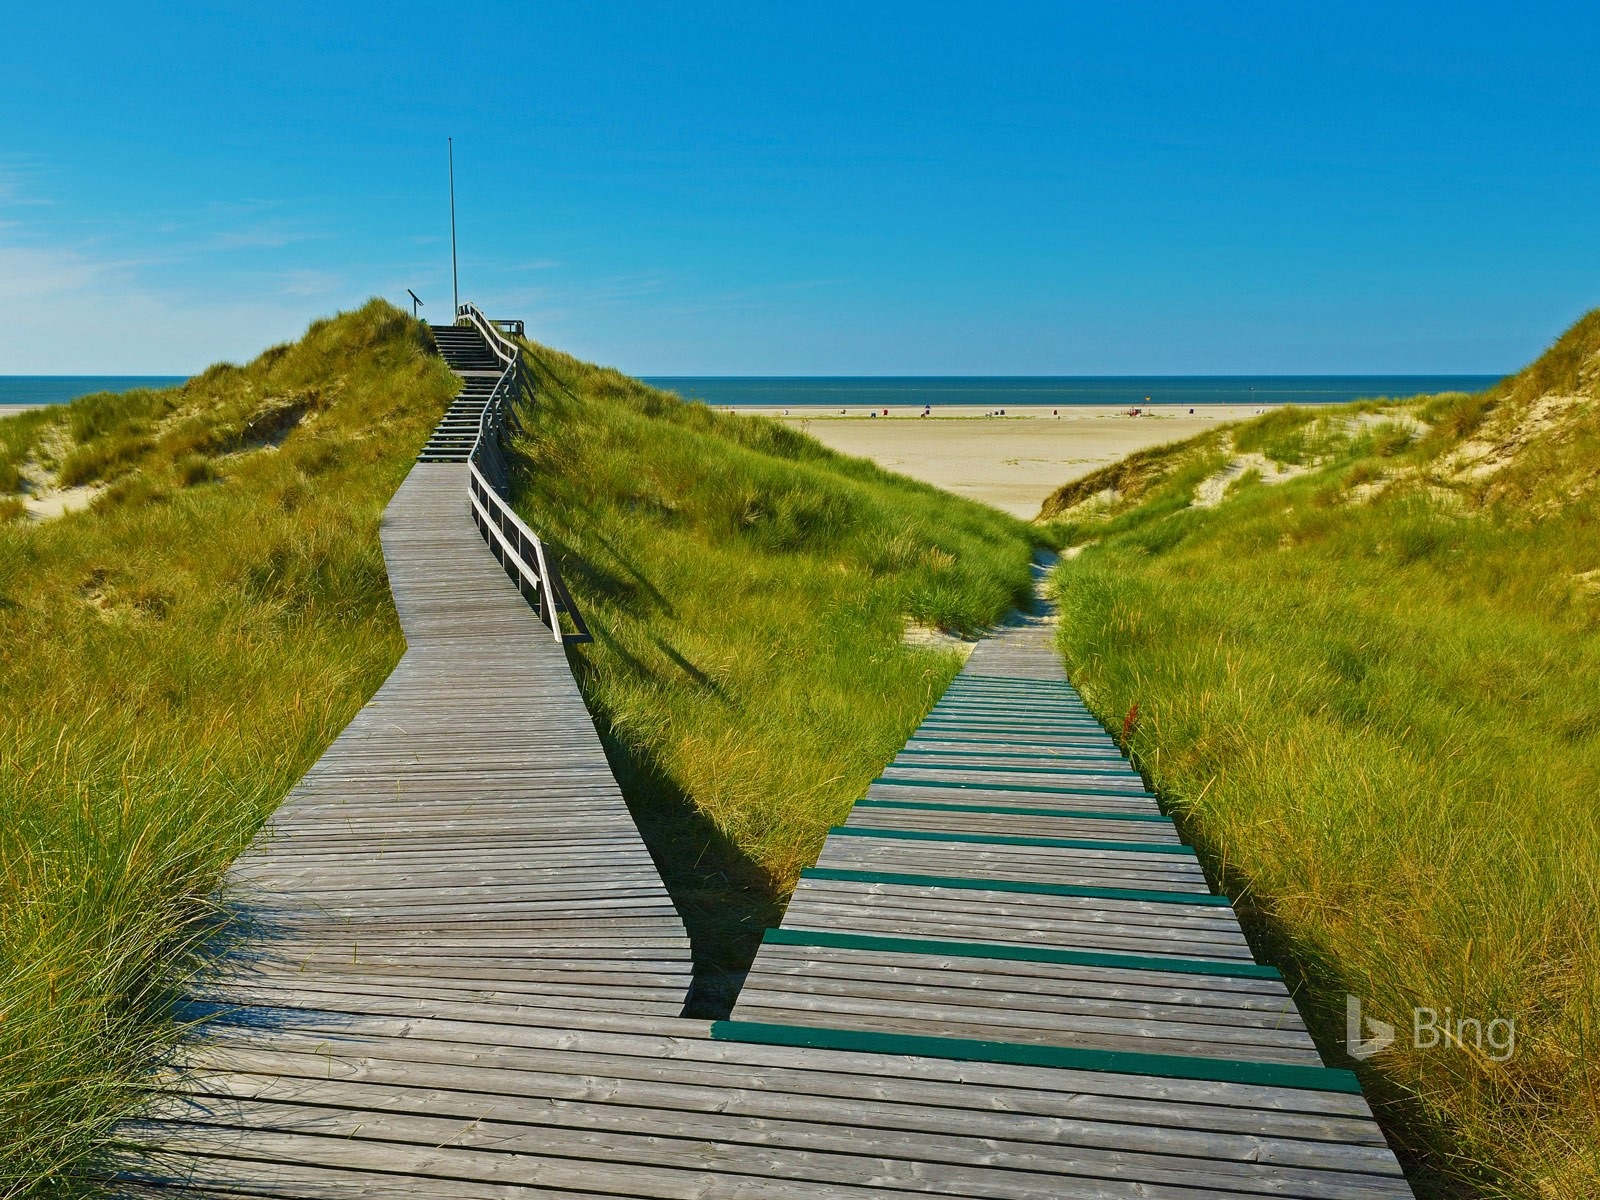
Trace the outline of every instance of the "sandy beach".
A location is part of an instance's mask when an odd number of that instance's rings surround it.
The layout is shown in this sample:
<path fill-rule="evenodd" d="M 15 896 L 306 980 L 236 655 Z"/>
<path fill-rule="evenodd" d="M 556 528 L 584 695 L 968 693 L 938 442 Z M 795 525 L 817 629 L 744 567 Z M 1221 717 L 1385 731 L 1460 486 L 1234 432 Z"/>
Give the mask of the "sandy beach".
<path fill-rule="evenodd" d="M 1189 408 L 1155 407 L 1133 418 L 1125 407 L 1011 408 L 1005 416 L 990 416 L 981 408 L 950 408 L 922 418 L 920 408 L 879 409 L 874 417 L 865 409 L 834 410 L 738 408 L 740 413 L 759 413 L 788 422 L 838 451 L 870 459 L 889 469 L 990 504 L 1026 520 L 1036 516 L 1044 499 L 1058 486 L 1141 449 L 1183 439 L 1225 423 L 1245 420 L 1267 409 L 1259 406 L 1214 405 Z"/>
<path fill-rule="evenodd" d="M 37 405 L 0 404 L 0 419 L 16 415 L 43 406 Z"/>

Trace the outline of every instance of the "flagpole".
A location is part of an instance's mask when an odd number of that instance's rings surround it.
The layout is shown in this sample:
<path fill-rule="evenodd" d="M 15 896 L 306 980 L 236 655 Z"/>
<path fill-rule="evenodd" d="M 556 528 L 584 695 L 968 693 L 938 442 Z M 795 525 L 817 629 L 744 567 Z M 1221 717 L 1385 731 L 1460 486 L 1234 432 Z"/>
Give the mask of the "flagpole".
<path fill-rule="evenodd" d="M 449 181 L 451 225 L 452 281 L 453 309 L 452 322 L 456 313 L 459 313 L 459 295 L 456 238 L 456 219 L 453 174 L 453 138 L 447 138 L 447 146 L 449 157 Z"/>

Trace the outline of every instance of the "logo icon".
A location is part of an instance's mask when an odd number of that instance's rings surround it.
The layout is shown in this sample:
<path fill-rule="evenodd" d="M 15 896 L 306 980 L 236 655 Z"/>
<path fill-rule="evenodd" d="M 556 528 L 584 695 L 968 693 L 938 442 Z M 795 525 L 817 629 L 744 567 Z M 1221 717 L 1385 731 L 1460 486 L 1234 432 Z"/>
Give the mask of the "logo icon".
<path fill-rule="evenodd" d="M 1387 1023 L 1368 1018 L 1365 1023 L 1373 1031 L 1370 1038 L 1363 1038 L 1363 1022 L 1360 998 L 1346 993 L 1346 1050 L 1353 1058 L 1364 1061 L 1392 1045 L 1395 1038 L 1395 1028 Z"/>

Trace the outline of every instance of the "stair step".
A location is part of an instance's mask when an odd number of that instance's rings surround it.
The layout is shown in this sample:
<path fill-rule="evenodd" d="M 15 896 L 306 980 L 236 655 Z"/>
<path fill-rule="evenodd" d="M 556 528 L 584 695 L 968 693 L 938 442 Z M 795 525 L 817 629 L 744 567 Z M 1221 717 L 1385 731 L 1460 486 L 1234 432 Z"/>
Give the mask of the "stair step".
<path fill-rule="evenodd" d="M 477 328 L 457 324 L 431 327 L 441 358 L 462 381 L 461 391 L 454 398 L 417 458 L 421 462 L 466 462 L 481 432 L 484 417 L 506 365 L 492 352 Z"/>

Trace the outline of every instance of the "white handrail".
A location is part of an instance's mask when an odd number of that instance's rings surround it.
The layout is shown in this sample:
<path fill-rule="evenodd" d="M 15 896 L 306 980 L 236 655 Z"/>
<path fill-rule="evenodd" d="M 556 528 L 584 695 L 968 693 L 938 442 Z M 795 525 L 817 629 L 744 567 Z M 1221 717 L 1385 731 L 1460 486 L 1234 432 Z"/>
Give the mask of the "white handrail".
<path fill-rule="evenodd" d="M 566 611 L 575 626 L 578 640 L 588 640 L 589 631 L 549 562 L 541 539 L 516 515 L 503 494 L 505 470 L 499 451 L 499 438 L 514 393 L 520 388 L 521 348 L 507 338 L 471 303 L 461 305 L 457 316 L 480 331 L 491 351 L 506 365 L 487 401 L 468 458 L 470 511 L 492 553 L 525 594 L 534 593 L 540 618 L 551 630 L 555 641 L 564 642 L 559 612 Z M 498 478 L 492 483 L 484 471 L 493 458 Z"/>

